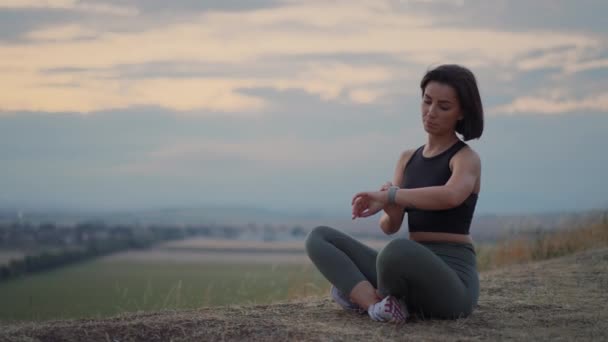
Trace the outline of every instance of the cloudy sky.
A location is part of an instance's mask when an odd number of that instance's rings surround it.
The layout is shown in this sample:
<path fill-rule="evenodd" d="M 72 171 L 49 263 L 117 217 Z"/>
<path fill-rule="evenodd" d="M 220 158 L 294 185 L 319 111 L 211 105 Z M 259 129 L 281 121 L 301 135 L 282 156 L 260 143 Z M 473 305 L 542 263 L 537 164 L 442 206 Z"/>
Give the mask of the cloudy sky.
<path fill-rule="evenodd" d="M 481 139 L 470 143 L 482 157 L 482 189 L 477 212 L 492 213 L 573 210 L 608 207 L 608 153 L 608 45 L 607 2 L 603 0 L 572 1 L 566 0 L 511 1 L 453 0 L 184 0 L 178 1 L 150 0 L 0 0 L 0 207 L 96 209 L 108 210 L 237 205 L 301 211 L 318 210 L 349 213 L 351 196 L 360 190 L 374 190 L 390 178 L 400 151 L 422 145 L 427 140 L 421 125 L 419 80 L 428 68 L 447 62 L 467 65 L 477 76 L 486 113 L 486 129 Z"/>

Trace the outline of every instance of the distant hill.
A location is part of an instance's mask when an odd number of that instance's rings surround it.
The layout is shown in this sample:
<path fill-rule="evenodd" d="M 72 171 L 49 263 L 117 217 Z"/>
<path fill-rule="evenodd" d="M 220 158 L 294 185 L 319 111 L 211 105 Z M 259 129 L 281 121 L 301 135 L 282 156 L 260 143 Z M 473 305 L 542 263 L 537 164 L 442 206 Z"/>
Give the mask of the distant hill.
<path fill-rule="evenodd" d="M 245 340 L 268 341 L 351 341 L 355 340 L 372 341 L 422 340 L 429 341 L 480 340 L 518 340 L 541 341 L 608 340 L 608 293 L 605 288 L 608 283 L 608 247 L 541 262 L 514 266 L 481 274 L 481 292 L 478 306 L 471 317 L 451 321 L 413 319 L 401 326 L 373 322 L 367 316 L 348 313 L 340 309 L 327 298 L 311 298 L 265 305 L 204 308 L 198 310 L 127 314 L 107 319 L 59 321 L 39 323 L 0 324 L 0 341 L 241 341 Z"/>

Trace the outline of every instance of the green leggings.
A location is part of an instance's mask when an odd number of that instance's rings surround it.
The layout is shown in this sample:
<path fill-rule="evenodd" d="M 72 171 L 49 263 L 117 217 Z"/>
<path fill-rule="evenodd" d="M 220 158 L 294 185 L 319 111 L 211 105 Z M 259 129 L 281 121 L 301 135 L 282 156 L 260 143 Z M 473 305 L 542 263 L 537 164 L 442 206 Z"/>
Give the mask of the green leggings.
<path fill-rule="evenodd" d="M 479 292 L 479 281 L 476 266 L 476 255 L 472 244 L 437 242 L 421 243 L 402 238 L 392 240 L 379 252 L 367 246 L 344 233 L 326 226 L 319 226 L 312 230 L 306 240 L 306 249 L 309 257 L 322 274 L 343 293 L 350 294 L 355 285 L 362 281 L 369 281 L 384 296 L 391 295 L 404 300 L 410 314 L 415 314 L 423 318 L 437 318 L 452 319 L 470 315 L 477 303 Z"/>

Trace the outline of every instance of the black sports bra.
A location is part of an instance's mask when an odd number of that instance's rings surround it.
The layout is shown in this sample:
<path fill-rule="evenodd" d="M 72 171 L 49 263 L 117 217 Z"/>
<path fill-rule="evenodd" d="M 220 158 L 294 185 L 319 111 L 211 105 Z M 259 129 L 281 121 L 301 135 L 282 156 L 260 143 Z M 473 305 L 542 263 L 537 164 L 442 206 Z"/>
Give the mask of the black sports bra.
<path fill-rule="evenodd" d="M 465 201 L 457 207 L 445 210 L 432 210 L 406 209 L 408 216 L 409 232 L 440 232 L 462 234 L 468 234 L 478 197 L 476 193 L 471 193 Z M 468 145 L 460 140 L 447 150 L 435 156 L 428 158 L 423 156 L 423 146 L 417 149 L 408 162 L 404 171 L 405 180 L 401 188 L 416 188 L 445 185 L 452 174 L 449 165 L 451 159 L 459 150 Z"/>

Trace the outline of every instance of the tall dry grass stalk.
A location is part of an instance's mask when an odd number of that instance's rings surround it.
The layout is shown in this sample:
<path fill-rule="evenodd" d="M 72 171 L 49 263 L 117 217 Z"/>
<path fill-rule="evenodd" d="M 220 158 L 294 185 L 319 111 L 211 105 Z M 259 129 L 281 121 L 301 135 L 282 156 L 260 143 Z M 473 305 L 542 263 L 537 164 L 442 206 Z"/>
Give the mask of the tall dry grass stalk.
<path fill-rule="evenodd" d="M 603 223 L 594 225 L 587 227 L 579 227 L 567 230 L 553 231 L 540 231 L 530 237 L 524 238 L 515 238 L 501 242 L 494 246 L 490 247 L 485 247 L 481 246 L 478 250 L 478 266 L 480 271 L 498 268 L 509 265 L 551 258 L 565 255 L 584 250 L 599 247 L 608 246 L 608 223 Z"/>

